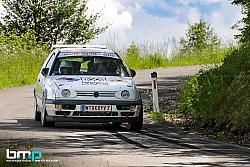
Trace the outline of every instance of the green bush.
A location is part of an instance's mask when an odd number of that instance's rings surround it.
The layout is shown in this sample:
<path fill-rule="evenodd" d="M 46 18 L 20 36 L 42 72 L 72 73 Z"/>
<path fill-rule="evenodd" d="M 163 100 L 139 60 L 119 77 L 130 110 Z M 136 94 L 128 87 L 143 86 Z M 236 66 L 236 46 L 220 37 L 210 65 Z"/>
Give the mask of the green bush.
<path fill-rule="evenodd" d="M 15 32 L 11 32 L 6 34 L 3 31 L 0 35 L 0 47 L 1 55 L 0 64 L 1 68 L 0 73 L 0 88 L 5 88 L 24 85 L 31 84 L 35 83 L 36 78 L 39 71 L 44 61 L 48 55 L 48 45 L 44 44 L 42 45 L 37 41 L 33 31 L 24 34 L 20 37 L 15 34 Z"/>
<path fill-rule="evenodd" d="M 42 44 L 41 42 L 37 42 L 37 36 L 36 38 L 35 33 L 33 30 L 29 30 L 27 33 L 20 35 L 22 36 L 17 35 L 16 31 L 7 32 L 3 31 L 1 32 L 0 37 L 0 49 L 2 53 L 5 52 L 3 53 L 7 52 L 7 53 L 15 51 L 18 49 L 25 49 L 30 50 L 36 48 L 46 48 L 48 47 L 47 44 Z"/>
<path fill-rule="evenodd" d="M 227 130 L 234 133 L 239 133 L 243 134 L 250 131 L 250 124 L 249 120 L 250 116 L 250 111 L 249 107 L 250 95 L 246 92 L 250 92 L 250 57 L 249 55 L 250 47 L 243 48 L 234 51 L 225 58 L 224 63 L 216 68 L 206 71 L 201 70 L 198 74 L 193 77 L 189 78 L 183 86 L 181 91 L 179 95 L 181 103 L 179 107 L 181 111 L 185 110 L 202 126 L 215 126 L 219 130 Z"/>
<path fill-rule="evenodd" d="M 165 118 L 163 111 L 162 110 L 159 112 L 152 112 L 150 113 L 150 117 L 153 121 L 154 120 L 162 122 L 165 122 L 166 121 Z"/>

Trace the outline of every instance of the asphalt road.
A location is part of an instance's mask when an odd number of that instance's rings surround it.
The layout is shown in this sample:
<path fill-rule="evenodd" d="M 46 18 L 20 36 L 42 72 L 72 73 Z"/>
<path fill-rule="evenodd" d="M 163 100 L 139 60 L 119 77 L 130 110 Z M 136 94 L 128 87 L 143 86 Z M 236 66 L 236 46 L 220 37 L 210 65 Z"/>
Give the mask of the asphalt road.
<path fill-rule="evenodd" d="M 115 130 L 110 124 L 91 124 L 69 123 L 56 123 L 56 126 L 52 128 L 48 127 L 45 128 L 41 126 L 40 122 L 35 122 L 33 118 L 33 86 L 30 85 L 8 89 L 0 89 L 0 146 L 15 146 L 19 149 L 23 149 L 27 142 L 36 144 L 33 149 L 42 151 L 44 159 L 54 161 L 54 163 L 50 162 L 45 162 L 49 165 L 53 166 L 61 165 L 67 167 L 94 167 L 131 166 L 135 167 L 148 166 L 154 167 L 169 166 L 250 166 L 250 149 L 218 141 L 212 141 L 199 136 L 183 133 L 183 131 L 172 127 L 149 120 L 145 112 L 144 126 L 142 132 L 131 132 L 126 129 L 125 125 Z M 173 95 L 178 88 L 178 84 L 189 75 L 192 75 L 199 70 L 200 66 L 194 66 L 190 67 L 180 67 L 164 69 L 138 70 L 134 79 L 143 95 L 143 101 L 146 103 L 149 98 L 143 92 L 151 88 L 151 82 L 150 73 L 156 71 L 158 75 L 159 96 L 166 96 Z"/>

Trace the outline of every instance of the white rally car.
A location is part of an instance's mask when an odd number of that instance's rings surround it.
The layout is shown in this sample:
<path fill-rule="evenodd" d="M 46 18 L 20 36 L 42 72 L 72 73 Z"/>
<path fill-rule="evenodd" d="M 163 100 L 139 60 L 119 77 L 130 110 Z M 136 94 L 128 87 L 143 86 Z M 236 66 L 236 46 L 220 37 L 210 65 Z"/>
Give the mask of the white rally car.
<path fill-rule="evenodd" d="M 69 122 L 92 123 L 109 123 L 120 124 L 128 121 L 129 129 L 137 131 L 142 129 L 143 123 L 143 114 L 142 101 L 138 90 L 132 78 L 136 75 L 134 70 L 129 70 L 121 58 L 118 54 L 101 46 L 89 45 L 56 45 L 55 48 L 45 61 L 38 76 L 34 89 L 34 116 L 36 121 L 41 121 L 43 126 L 55 126 L 55 122 Z"/>

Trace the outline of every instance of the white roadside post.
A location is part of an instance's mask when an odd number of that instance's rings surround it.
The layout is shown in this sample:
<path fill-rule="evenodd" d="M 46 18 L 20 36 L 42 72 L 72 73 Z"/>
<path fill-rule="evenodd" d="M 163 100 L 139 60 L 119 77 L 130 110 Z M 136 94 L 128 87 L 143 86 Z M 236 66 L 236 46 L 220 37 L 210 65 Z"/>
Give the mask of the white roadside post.
<path fill-rule="evenodd" d="M 153 111 L 155 112 L 159 112 L 159 106 L 158 95 L 158 91 L 157 78 L 157 74 L 158 73 L 155 72 L 151 73 L 152 82 L 152 86 L 153 102 Z"/>

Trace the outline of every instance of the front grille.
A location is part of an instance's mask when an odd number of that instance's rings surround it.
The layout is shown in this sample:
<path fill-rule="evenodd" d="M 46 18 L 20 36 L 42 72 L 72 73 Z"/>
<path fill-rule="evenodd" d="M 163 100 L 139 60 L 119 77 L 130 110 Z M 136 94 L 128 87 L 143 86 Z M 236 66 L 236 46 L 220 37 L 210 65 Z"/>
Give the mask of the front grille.
<path fill-rule="evenodd" d="M 121 116 L 127 116 L 128 113 L 128 116 L 134 116 L 135 112 L 121 112 Z"/>
<path fill-rule="evenodd" d="M 62 109 L 69 110 L 75 110 L 76 106 L 77 105 L 62 105 Z"/>
<path fill-rule="evenodd" d="M 98 92 L 99 96 L 97 97 L 115 97 L 115 93 L 117 92 Z M 77 91 L 77 96 L 93 96 L 94 98 L 94 92 L 87 92 L 81 91 Z"/>
<path fill-rule="evenodd" d="M 71 112 L 69 111 L 56 111 L 56 113 L 55 111 L 56 115 L 64 115 L 65 112 L 67 114 L 65 115 L 70 115 Z"/>
<path fill-rule="evenodd" d="M 130 105 L 116 105 L 117 110 L 130 110 Z"/>

